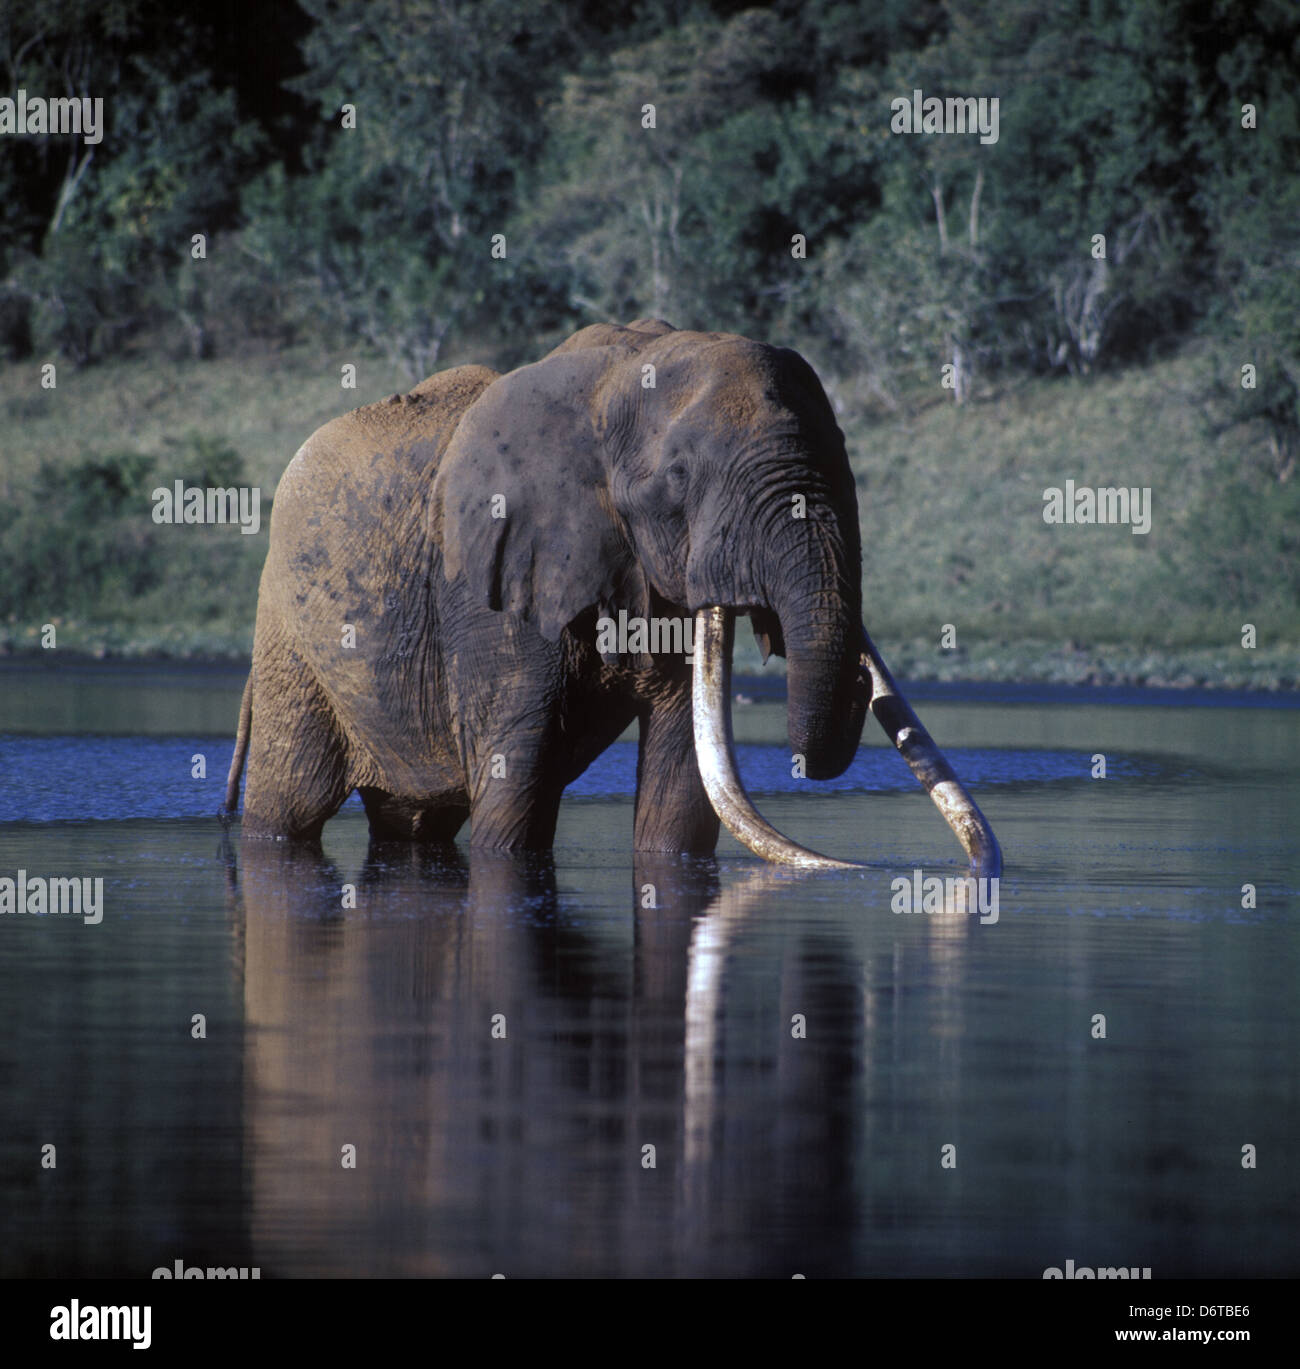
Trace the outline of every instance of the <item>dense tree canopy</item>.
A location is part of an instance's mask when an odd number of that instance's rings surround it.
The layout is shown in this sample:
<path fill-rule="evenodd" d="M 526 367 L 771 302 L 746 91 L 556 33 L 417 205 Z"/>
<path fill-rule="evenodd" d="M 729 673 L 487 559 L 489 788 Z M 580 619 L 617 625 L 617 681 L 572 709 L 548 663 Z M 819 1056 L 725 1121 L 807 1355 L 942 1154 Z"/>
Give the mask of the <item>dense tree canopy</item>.
<path fill-rule="evenodd" d="M 53 349 L 81 363 L 180 326 L 202 356 L 218 336 L 282 339 L 305 327 L 373 345 L 419 379 L 446 353 L 488 344 L 499 364 L 524 360 L 565 331 L 595 319 L 661 313 L 677 323 L 779 336 L 895 407 L 951 366 L 958 400 L 973 398 L 1008 369 L 1089 373 L 1206 336 L 1228 366 L 1246 358 L 1259 370 L 1255 390 L 1224 394 L 1224 421 L 1263 417 L 1274 427 L 1278 478 L 1290 474 L 1300 428 L 1300 15 L 1288 0 L 895 0 L 868 6 L 834 0 L 783 0 L 766 6 L 663 0 L 621 7 L 553 0 L 287 0 L 231 26 L 204 6 L 153 0 L 53 0 L 42 6 L 0 5 L 0 56 L 8 93 L 102 97 L 108 131 L 95 147 L 63 134 L 0 135 L 0 349 Z M 998 98 L 999 136 L 891 132 L 891 101 L 925 96 Z M 195 261 L 192 235 L 204 234 L 208 254 Z"/>

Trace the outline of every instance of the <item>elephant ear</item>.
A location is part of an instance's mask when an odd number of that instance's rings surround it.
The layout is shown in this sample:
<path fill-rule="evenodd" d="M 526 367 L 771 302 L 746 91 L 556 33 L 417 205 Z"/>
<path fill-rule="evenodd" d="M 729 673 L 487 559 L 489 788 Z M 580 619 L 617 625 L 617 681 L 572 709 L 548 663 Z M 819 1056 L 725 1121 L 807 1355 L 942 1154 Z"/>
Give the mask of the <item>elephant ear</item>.
<path fill-rule="evenodd" d="M 610 492 L 610 469 L 595 407 L 596 394 L 615 359 L 605 348 L 549 357 L 504 376 L 489 386 L 464 415 L 441 460 L 432 490 L 432 531 L 443 557 L 447 580 L 463 574 L 472 596 L 494 610 L 515 613 L 553 642 L 585 610 L 643 612 L 649 593 Z"/>

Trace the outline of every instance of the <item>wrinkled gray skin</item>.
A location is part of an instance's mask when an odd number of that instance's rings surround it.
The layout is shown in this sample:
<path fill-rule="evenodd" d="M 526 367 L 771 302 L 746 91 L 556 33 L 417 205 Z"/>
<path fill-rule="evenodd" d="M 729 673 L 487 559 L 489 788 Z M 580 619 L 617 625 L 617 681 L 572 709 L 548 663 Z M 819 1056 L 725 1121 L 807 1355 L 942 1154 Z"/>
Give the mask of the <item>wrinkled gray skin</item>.
<path fill-rule="evenodd" d="M 501 377 L 480 366 L 434 375 L 411 393 L 349 413 L 316 431 L 287 468 L 275 498 L 259 601 L 253 662 L 227 804 L 235 807 L 244 744 L 248 745 L 244 834 L 313 840 L 355 787 L 364 799 L 373 838 L 449 842 L 468 817 L 474 847 L 548 849 L 562 792 L 635 718 L 640 730 L 634 845 L 640 851 L 712 853 L 720 827 L 699 778 L 694 749 L 689 666 L 672 656 L 601 659 L 595 648 L 598 616 L 686 616 L 709 604 L 751 613 L 762 644 L 788 656 L 789 742 L 814 780 L 842 774 L 857 749 L 867 699 L 857 669 L 861 642 L 860 548 L 855 490 L 841 435 L 816 374 L 795 352 L 724 334 L 677 331 L 658 321 L 587 327 L 542 360 Z M 355 649 L 342 646 L 345 624 L 355 628 Z M 504 495 L 505 518 L 492 517 L 495 496 Z M 645 366 L 654 365 L 655 388 L 642 385 Z"/>

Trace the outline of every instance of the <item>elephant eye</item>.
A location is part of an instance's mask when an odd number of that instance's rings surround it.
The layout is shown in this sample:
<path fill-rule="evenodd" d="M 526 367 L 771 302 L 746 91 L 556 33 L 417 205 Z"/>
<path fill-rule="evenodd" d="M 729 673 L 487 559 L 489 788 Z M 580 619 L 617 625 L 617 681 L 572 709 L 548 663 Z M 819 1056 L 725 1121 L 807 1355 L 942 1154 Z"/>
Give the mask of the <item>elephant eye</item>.
<path fill-rule="evenodd" d="M 678 488 L 685 486 L 689 478 L 689 471 L 686 463 L 680 459 L 673 461 L 668 467 L 666 473 L 669 483 Z"/>

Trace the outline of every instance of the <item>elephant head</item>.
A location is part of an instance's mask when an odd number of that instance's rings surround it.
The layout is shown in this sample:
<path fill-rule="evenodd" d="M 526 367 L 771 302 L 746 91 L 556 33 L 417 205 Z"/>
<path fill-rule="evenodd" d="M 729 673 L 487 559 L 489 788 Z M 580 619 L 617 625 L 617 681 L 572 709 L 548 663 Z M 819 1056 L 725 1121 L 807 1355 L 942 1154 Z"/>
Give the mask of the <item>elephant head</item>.
<path fill-rule="evenodd" d="M 624 327 L 597 325 L 584 329 L 546 357 L 495 381 L 465 415 L 446 452 L 434 485 L 433 519 L 448 579 L 463 572 L 473 594 L 493 608 L 517 614 L 553 641 L 586 614 L 695 614 L 695 731 L 701 774 L 716 811 L 730 830 L 768 859 L 835 865 L 782 839 L 754 812 L 734 772 L 728 699 L 729 655 L 734 616 L 749 614 L 761 649 L 787 657 L 789 743 L 811 779 L 835 778 L 856 754 L 866 710 L 893 687 L 873 678 L 875 655 L 862 627 L 860 539 L 854 479 L 831 407 L 812 368 L 795 352 L 728 334 L 681 331 L 647 319 Z M 942 758 L 907 709 L 914 735 L 896 741 L 919 775 L 918 759 L 933 771 Z M 952 776 L 946 771 L 925 781 L 933 794 Z"/>

